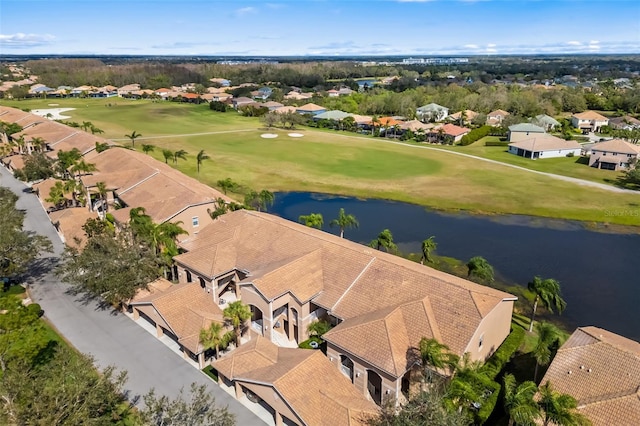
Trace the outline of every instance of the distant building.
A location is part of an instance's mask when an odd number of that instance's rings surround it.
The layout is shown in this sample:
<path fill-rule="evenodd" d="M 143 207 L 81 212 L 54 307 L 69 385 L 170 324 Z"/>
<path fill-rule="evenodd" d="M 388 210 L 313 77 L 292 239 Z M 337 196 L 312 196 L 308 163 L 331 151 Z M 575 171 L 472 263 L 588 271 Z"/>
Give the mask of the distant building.
<path fill-rule="evenodd" d="M 420 107 L 416 109 L 416 117 L 422 121 L 441 121 L 445 119 L 449 114 L 449 109 L 443 106 L 433 103 L 431 103 Z"/>
<path fill-rule="evenodd" d="M 571 120 L 572 126 L 580 130 L 584 133 L 595 132 L 599 132 L 601 127 L 609 124 L 608 118 L 594 111 L 584 111 L 586 112 L 578 113 L 572 115 Z"/>
<path fill-rule="evenodd" d="M 564 157 L 571 155 L 580 156 L 583 147 L 575 141 L 568 141 L 545 133 L 532 136 L 528 139 L 524 139 L 508 144 L 508 153 L 535 160 L 536 159 Z"/>

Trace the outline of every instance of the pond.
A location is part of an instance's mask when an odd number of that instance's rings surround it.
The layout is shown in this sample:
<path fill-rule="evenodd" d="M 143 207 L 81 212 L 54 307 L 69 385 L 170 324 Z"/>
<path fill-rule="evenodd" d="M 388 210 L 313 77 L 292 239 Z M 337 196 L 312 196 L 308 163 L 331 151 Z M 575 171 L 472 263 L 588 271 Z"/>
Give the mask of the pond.
<path fill-rule="evenodd" d="M 311 193 L 276 193 L 275 202 L 269 212 L 297 222 L 299 216 L 311 213 L 322 213 L 325 223 L 323 230 L 337 234 L 338 230 L 327 225 L 336 216 L 340 208 L 355 216 L 360 224 L 359 228 L 345 230 L 345 238 L 366 244 L 387 227 L 391 232 L 401 252 L 420 252 L 420 242 L 433 234 L 438 245 L 436 254 L 466 261 L 476 255 L 484 256 L 495 269 L 497 276 L 504 282 L 525 285 L 536 275 L 559 280 L 567 308 L 560 318 L 571 330 L 578 326 L 598 326 L 640 342 L 640 277 L 636 263 L 640 261 L 640 235 L 606 233 L 588 230 L 577 222 L 521 216 L 479 216 L 436 212 L 417 205 L 381 200 L 368 200 Z"/>

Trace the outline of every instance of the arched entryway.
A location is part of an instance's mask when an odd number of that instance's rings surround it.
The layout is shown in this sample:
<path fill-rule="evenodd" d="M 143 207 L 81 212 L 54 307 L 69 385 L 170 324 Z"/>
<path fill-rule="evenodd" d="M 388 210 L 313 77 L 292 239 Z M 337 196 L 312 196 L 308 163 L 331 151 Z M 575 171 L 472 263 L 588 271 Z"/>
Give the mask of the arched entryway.
<path fill-rule="evenodd" d="M 367 370 L 367 389 L 372 399 L 376 404 L 381 405 L 382 401 L 382 380 L 381 376 L 374 371 L 370 370 Z"/>
<path fill-rule="evenodd" d="M 295 340 L 296 343 L 299 343 L 299 325 L 298 327 L 299 321 L 299 316 L 297 311 L 295 308 L 291 308 L 291 312 L 290 321 L 292 325 L 292 336 L 290 332 L 289 338 Z"/>
<path fill-rule="evenodd" d="M 344 355 L 340 355 L 340 366 L 342 373 L 346 375 L 351 380 L 352 384 L 354 380 L 354 364 L 352 360 L 348 357 Z"/>

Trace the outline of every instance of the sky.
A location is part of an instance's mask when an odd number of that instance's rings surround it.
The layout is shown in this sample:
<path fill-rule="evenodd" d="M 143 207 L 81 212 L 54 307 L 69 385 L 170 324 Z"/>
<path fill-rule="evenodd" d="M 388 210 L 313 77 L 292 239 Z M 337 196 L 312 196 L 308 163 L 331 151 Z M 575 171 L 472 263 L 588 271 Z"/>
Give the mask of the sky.
<path fill-rule="evenodd" d="M 160 0 L 150 1 L 128 0 L 0 0 L 0 55 L 18 54 L 117 55 L 271 56 L 306 55 L 338 56 L 343 55 L 489 55 L 514 54 L 640 53 L 640 0 L 391 0 L 276 0 L 270 1 L 240 0 Z"/>

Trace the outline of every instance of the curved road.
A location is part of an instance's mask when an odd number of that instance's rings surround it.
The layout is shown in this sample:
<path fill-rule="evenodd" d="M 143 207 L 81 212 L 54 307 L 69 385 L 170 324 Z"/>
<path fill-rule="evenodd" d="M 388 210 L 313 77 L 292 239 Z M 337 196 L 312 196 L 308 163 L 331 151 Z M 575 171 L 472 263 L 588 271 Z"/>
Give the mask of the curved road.
<path fill-rule="evenodd" d="M 112 365 L 129 373 L 125 387 L 127 397 L 134 402 L 153 387 L 158 394 L 175 398 L 182 387 L 188 392 L 191 383 L 205 384 L 216 399 L 216 405 L 225 406 L 236 416 L 237 425 L 264 425 L 265 423 L 199 371 L 184 361 L 181 357 L 123 314 L 100 308 L 95 302 L 84 302 L 78 297 L 68 293 L 69 285 L 59 281 L 52 271 L 55 264 L 64 250 L 64 246 L 36 196 L 22 183 L 16 180 L 4 167 L 0 167 L 0 184 L 18 195 L 17 208 L 26 211 L 24 229 L 48 237 L 53 243 L 54 253 L 43 256 L 32 269 L 29 279 L 31 296 L 44 308 L 46 318 L 54 325 L 62 336 L 81 352 L 93 355 L 99 368 Z"/>

